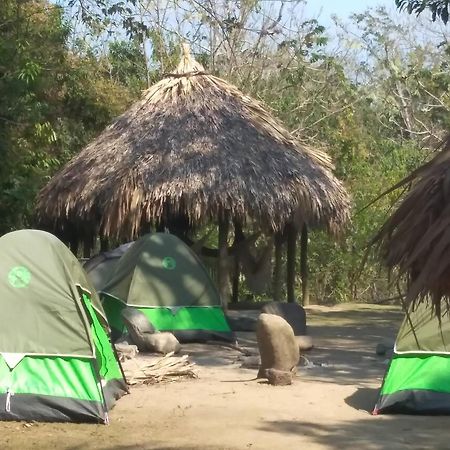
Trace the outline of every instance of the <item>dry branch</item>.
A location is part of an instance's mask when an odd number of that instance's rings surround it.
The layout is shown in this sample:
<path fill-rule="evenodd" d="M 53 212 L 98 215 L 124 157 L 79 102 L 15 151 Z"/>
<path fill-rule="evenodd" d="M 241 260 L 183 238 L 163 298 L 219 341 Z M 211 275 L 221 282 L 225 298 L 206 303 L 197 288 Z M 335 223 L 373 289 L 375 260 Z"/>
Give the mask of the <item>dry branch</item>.
<path fill-rule="evenodd" d="M 167 381 L 172 381 L 182 377 L 193 378 L 197 378 L 197 374 L 195 368 L 195 364 L 190 361 L 188 355 L 176 356 L 171 352 L 164 356 L 160 357 L 156 357 L 140 356 L 136 358 L 124 361 L 122 365 L 127 382 L 131 385 L 142 384 L 152 384 Z"/>

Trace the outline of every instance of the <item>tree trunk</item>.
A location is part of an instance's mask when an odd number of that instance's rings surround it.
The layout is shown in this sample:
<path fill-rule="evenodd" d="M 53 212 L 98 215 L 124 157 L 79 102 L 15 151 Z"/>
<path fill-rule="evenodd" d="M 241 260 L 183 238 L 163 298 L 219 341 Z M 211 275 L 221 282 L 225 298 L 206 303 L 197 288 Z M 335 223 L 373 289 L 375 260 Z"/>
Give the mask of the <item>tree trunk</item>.
<path fill-rule="evenodd" d="M 278 302 L 282 300 L 282 261 L 283 243 L 283 239 L 281 233 L 277 233 L 275 237 L 275 253 L 274 257 L 275 259 L 273 279 L 273 299 Z"/>
<path fill-rule="evenodd" d="M 228 212 L 225 212 L 219 216 L 219 222 L 218 245 L 219 249 L 218 268 L 218 284 L 221 303 L 225 311 L 227 310 L 229 297 L 228 288 L 228 267 L 227 263 L 228 255 L 228 245 L 229 223 L 229 216 Z"/>
<path fill-rule="evenodd" d="M 287 227 L 287 301 L 292 303 L 296 301 L 295 296 L 295 278 L 296 272 L 295 270 L 296 256 L 297 230 L 293 224 L 288 224 Z"/>
<path fill-rule="evenodd" d="M 309 296 L 308 273 L 308 254 L 307 256 L 308 248 L 308 230 L 305 224 L 302 229 L 301 238 L 301 253 L 300 266 L 302 286 L 302 294 L 303 306 L 309 306 Z"/>
<path fill-rule="evenodd" d="M 100 250 L 101 252 L 105 252 L 109 250 L 109 242 L 107 238 L 105 237 L 100 237 Z"/>
<path fill-rule="evenodd" d="M 90 258 L 91 252 L 91 244 L 90 240 L 86 238 L 83 242 L 83 258 Z"/>
<path fill-rule="evenodd" d="M 232 291 L 232 303 L 238 303 L 239 299 L 239 287 L 240 265 L 239 252 L 236 251 L 234 254 L 233 263 L 234 263 L 233 268 Z M 245 239 L 242 228 L 241 224 L 236 220 L 233 221 L 234 229 L 234 245 L 235 245 L 241 242 Z M 228 256 L 230 256 L 229 248 L 228 250 Z"/>
<path fill-rule="evenodd" d="M 234 263 L 233 272 L 232 296 L 232 303 L 238 303 L 239 299 L 239 278 L 240 274 L 239 259 L 238 255 L 236 254 L 233 259 Z"/>

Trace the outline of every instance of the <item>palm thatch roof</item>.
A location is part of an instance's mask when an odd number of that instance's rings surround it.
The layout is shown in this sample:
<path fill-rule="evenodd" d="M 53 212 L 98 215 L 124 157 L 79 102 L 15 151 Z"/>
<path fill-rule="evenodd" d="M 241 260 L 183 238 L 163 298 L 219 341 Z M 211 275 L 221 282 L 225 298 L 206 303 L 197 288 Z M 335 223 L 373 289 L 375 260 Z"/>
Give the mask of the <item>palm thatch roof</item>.
<path fill-rule="evenodd" d="M 142 99 L 119 117 L 51 179 L 39 194 L 37 208 L 39 224 L 60 233 L 65 227 L 94 228 L 100 235 L 132 240 L 145 224 L 154 224 L 181 214 L 194 224 L 203 223 L 215 218 L 224 211 L 244 223 L 249 218 L 272 230 L 277 230 L 297 212 L 310 225 L 326 226 L 330 231 L 338 231 L 349 217 L 349 200 L 343 185 L 333 174 L 329 158 L 323 153 L 300 147 L 290 134 L 261 105 L 222 79 L 206 73 L 201 65 L 192 58 L 186 46 L 178 68 L 145 92 Z"/>
<path fill-rule="evenodd" d="M 390 270 L 397 268 L 399 277 L 407 276 L 408 284 L 406 299 L 407 304 L 431 300 L 436 312 L 440 317 L 443 303 L 448 304 L 450 297 L 450 136 L 444 143 L 439 154 L 433 159 L 419 168 L 388 191 L 411 184 L 411 188 L 394 213 L 390 216 L 373 241 L 379 248 L 382 258 Z"/>

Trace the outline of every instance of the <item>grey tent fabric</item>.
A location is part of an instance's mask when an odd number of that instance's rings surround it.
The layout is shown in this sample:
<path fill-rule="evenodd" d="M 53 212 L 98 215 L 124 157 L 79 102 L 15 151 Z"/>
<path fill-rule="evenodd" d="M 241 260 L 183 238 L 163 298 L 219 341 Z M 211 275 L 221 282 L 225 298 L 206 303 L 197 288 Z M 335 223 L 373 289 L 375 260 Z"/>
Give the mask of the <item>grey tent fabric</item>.
<path fill-rule="evenodd" d="M 96 290 L 99 292 L 105 287 L 109 279 L 114 272 L 115 267 L 120 258 L 131 246 L 134 242 L 130 242 L 122 245 L 112 250 L 101 253 L 85 262 L 83 267 Z"/>

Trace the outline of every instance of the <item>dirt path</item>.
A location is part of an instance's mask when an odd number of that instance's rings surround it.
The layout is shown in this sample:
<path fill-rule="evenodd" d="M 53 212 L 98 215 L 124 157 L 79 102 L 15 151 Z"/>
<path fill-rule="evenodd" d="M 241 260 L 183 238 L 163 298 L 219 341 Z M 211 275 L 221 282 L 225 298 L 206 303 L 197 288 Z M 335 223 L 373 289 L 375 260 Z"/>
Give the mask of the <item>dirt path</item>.
<path fill-rule="evenodd" d="M 257 370 L 241 369 L 236 361 L 238 354 L 234 351 L 213 346 L 190 345 L 185 347 L 199 365 L 199 379 L 167 384 L 134 388 L 131 395 L 120 400 L 112 412 L 110 426 L 56 424 L 34 424 L 28 427 L 20 423 L 0 423 L 0 449 L 49 449 L 53 448 L 76 450 L 99 449 L 108 450 L 155 449 L 351 449 L 450 449 L 447 430 L 450 425 L 450 418 L 442 417 L 382 416 L 376 417 L 370 415 L 385 368 L 384 358 L 375 355 L 374 348 L 378 342 L 393 340 L 402 316 L 397 309 L 391 307 L 347 305 L 333 308 L 311 307 L 308 312 L 310 331 L 315 340 L 316 349 L 306 356 L 317 365 L 309 369 L 300 369 L 293 386 L 275 388 L 254 379 Z M 245 345 L 254 345 L 254 335 L 245 332 L 240 338 Z"/>

